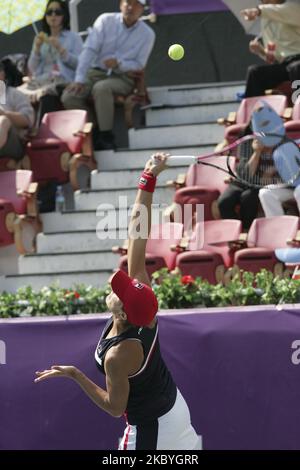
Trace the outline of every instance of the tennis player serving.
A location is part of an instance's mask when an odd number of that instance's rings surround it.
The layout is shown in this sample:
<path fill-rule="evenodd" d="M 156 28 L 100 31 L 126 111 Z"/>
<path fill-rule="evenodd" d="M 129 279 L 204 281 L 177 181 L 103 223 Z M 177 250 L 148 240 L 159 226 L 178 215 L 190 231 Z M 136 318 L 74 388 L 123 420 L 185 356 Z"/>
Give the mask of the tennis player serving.
<path fill-rule="evenodd" d="M 105 327 L 95 352 L 96 363 L 106 377 L 106 390 L 98 386 L 74 366 L 53 366 L 48 370 L 36 373 L 35 383 L 53 377 L 66 377 L 74 380 L 95 404 L 114 417 L 126 416 L 127 425 L 119 445 L 119 450 L 132 450 L 136 449 L 151 450 L 201 450 L 201 440 L 192 426 L 188 407 L 161 356 L 158 335 L 158 321 L 155 317 L 158 309 L 157 300 L 150 286 L 150 281 L 145 268 L 145 254 L 147 238 L 137 237 L 137 228 L 141 224 L 140 215 L 146 208 L 147 220 L 141 222 L 148 225 L 148 236 L 151 228 L 151 204 L 157 176 L 166 168 L 167 154 L 156 154 L 154 159 L 149 160 L 139 181 L 137 195 L 129 226 L 129 241 L 128 260 L 129 276 L 123 271 L 117 271 L 111 279 L 112 291 L 105 301 L 112 315 Z"/>

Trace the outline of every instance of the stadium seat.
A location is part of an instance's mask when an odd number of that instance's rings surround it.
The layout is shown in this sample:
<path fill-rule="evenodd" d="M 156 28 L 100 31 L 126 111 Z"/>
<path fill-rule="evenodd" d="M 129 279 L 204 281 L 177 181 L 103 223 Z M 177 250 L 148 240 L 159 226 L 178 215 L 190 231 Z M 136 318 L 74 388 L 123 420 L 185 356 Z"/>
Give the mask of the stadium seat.
<path fill-rule="evenodd" d="M 204 215 L 204 220 L 210 220 L 219 218 L 219 213 L 217 204 L 217 200 L 221 193 L 228 187 L 225 181 L 229 177 L 224 172 L 213 167 L 195 164 L 190 166 L 186 175 L 179 175 L 176 181 L 169 181 L 166 185 L 175 187 L 176 191 L 173 204 L 166 209 L 165 214 L 166 217 L 176 217 L 177 206 L 181 209 L 185 225 L 189 223 L 185 217 L 194 217 L 196 209 L 196 205 L 203 205 Z M 215 164 L 227 170 L 227 157 L 221 156 L 216 156 L 204 160 L 208 163 Z M 230 157 L 231 165 L 234 166 L 234 157 Z M 191 211 L 186 210 L 188 204 L 192 206 Z"/>
<path fill-rule="evenodd" d="M 277 216 L 275 217 L 263 218 L 255 219 L 250 228 L 247 239 L 247 247 L 235 252 L 234 257 L 234 267 L 238 270 L 250 271 L 256 273 L 264 268 L 272 272 L 277 275 L 281 275 L 283 271 L 283 264 L 279 262 L 275 255 L 274 250 L 278 248 L 285 248 L 289 246 L 289 240 L 296 239 L 299 223 L 299 218 L 295 216 Z"/>
<path fill-rule="evenodd" d="M 32 182 L 32 172 L 25 170 L 18 170 L 14 171 L 0 172 L 0 246 L 4 246 L 15 243 L 19 253 L 23 254 L 27 252 L 32 252 L 34 248 L 35 237 L 37 233 L 41 228 L 41 224 L 38 215 L 36 200 L 36 195 L 38 184 Z"/>
<path fill-rule="evenodd" d="M 93 155 L 91 136 L 92 124 L 87 122 L 87 112 L 83 110 L 66 110 L 44 114 L 41 125 L 36 136 L 29 141 L 27 145 L 25 158 L 23 160 L 23 167 L 30 169 L 33 173 L 34 181 L 42 182 L 54 180 L 59 184 L 67 183 L 70 180 L 74 190 L 79 189 L 79 185 L 77 174 L 79 167 L 83 165 L 92 170 L 96 168 L 96 164 Z"/>
<path fill-rule="evenodd" d="M 285 124 L 286 132 L 288 137 L 292 139 L 299 139 L 300 137 L 300 96 L 299 96 L 296 101 L 293 108 L 291 110 L 291 120 L 287 121 Z"/>
<path fill-rule="evenodd" d="M 242 226 L 239 220 L 229 219 L 222 219 L 224 220 L 207 221 L 203 223 L 197 223 L 191 236 L 185 246 L 181 244 L 179 248 L 186 250 L 179 254 L 176 259 L 176 267 L 179 268 L 183 275 L 190 275 L 204 279 L 213 284 L 219 283 L 223 282 L 226 269 L 232 266 L 233 262 L 233 254 L 230 243 L 233 239 L 238 240 L 241 234 Z"/>
<path fill-rule="evenodd" d="M 152 273 L 166 267 L 170 270 L 174 270 L 177 253 L 171 250 L 171 245 L 175 246 L 178 245 L 183 235 L 183 225 L 180 223 L 164 223 L 166 224 L 154 225 L 152 226 L 150 236 L 147 242 L 146 253 L 146 268 L 149 276 L 151 277 Z M 127 272 L 128 271 L 127 254 L 127 242 L 122 248 L 117 247 L 113 247 L 112 252 L 122 254 L 119 264 L 119 268 Z"/>
<path fill-rule="evenodd" d="M 250 121 L 251 115 L 256 104 L 259 100 L 263 100 L 269 104 L 279 115 L 283 116 L 284 112 L 288 105 L 287 97 L 283 95 L 271 95 L 269 96 L 263 96 L 247 98 L 243 99 L 239 107 L 237 112 L 230 112 L 227 118 L 222 118 L 218 119 L 218 123 L 226 126 L 225 130 L 224 141 L 218 145 L 218 148 L 224 147 L 224 146 L 233 142 L 244 132 L 247 126 Z"/>
<path fill-rule="evenodd" d="M 128 129 L 134 127 L 133 118 L 133 113 L 134 109 L 137 105 L 141 106 L 145 106 L 150 104 L 149 96 L 146 88 L 145 81 L 145 70 L 140 70 L 138 71 L 132 71 L 128 73 L 130 77 L 134 79 L 135 83 L 134 87 L 133 92 L 126 96 L 120 95 L 115 95 L 115 104 L 124 106 L 124 116 L 126 125 Z"/>
<path fill-rule="evenodd" d="M 265 90 L 265 94 L 269 96 L 270 95 L 283 95 L 287 96 L 288 106 L 292 106 L 293 105 L 292 100 L 293 90 L 291 81 L 287 80 L 287 81 L 282 82 L 274 88 Z"/>

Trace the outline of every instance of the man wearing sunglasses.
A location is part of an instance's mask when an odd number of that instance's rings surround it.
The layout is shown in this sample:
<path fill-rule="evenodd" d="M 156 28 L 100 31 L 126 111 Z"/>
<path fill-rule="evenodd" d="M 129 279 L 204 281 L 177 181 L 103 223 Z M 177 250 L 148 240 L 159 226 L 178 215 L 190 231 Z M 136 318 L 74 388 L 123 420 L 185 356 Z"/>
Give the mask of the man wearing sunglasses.
<path fill-rule="evenodd" d="M 114 94 L 126 96 L 131 93 L 134 87 L 134 79 L 130 76 L 130 72 L 144 69 L 154 44 L 155 35 L 152 29 L 139 19 L 143 13 L 146 0 L 120 0 L 120 13 L 106 13 L 99 16 L 95 22 L 85 43 L 84 48 L 80 56 L 75 78 L 75 82 L 69 85 L 63 94 L 62 101 L 67 109 L 88 109 L 88 100 L 92 97 L 94 104 L 98 129 L 95 135 L 95 150 L 114 149 L 114 138 L 112 133 L 114 118 Z"/>

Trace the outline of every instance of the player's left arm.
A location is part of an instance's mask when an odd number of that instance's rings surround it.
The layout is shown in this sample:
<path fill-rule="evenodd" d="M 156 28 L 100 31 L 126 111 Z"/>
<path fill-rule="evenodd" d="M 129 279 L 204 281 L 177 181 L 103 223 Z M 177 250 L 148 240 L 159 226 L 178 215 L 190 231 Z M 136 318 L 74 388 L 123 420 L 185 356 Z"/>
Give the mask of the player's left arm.
<path fill-rule="evenodd" d="M 142 361 L 139 350 L 131 351 L 132 348 L 136 348 L 140 345 L 132 343 L 129 347 L 127 353 L 122 356 L 116 352 L 115 347 L 108 351 L 105 361 L 106 383 L 106 390 L 97 385 L 91 380 L 80 370 L 73 366 L 52 366 L 51 369 L 36 373 L 35 383 L 51 378 L 58 377 L 64 377 L 72 379 L 80 386 L 85 393 L 96 405 L 109 414 L 114 417 L 118 417 L 122 416 L 126 409 L 129 395 L 129 385 L 128 376 L 132 370 L 134 371 L 138 370 Z"/>

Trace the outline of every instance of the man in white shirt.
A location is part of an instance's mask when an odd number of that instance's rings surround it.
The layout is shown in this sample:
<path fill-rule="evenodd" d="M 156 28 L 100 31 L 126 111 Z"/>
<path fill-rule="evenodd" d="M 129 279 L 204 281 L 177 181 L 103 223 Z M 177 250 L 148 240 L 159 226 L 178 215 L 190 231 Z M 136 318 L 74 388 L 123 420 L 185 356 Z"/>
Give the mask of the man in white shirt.
<path fill-rule="evenodd" d="M 106 13 L 99 16 L 93 26 L 85 43 L 84 48 L 80 56 L 75 78 L 75 82 L 68 86 L 62 97 L 63 104 L 68 109 L 89 109 L 88 100 L 92 97 L 94 104 L 99 132 L 95 142 L 95 150 L 114 148 L 114 141 L 112 132 L 114 119 L 114 94 L 126 95 L 130 94 L 134 86 L 134 80 L 129 76 L 129 72 L 141 70 L 145 67 L 155 41 L 155 35 L 152 29 L 143 22 L 140 18 L 147 0 L 120 0 L 120 13 Z"/>
<path fill-rule="evenodd" d="M 244 17 L 250 21 L 254 21 L 257 17 L 261 17 L 262 43 L 256 38 L 250 42 L 250 51 L 259 56 L 268 63 L 265 65 L 256 65 L 250 66 L 248 70 L 245 97 L 259 96 L 264 95 L 265 90 L 271 88 L 275 87 L 284 81 L 300 79 L 300 0 L 262 0 L 262 3 L 255 8 L 249 8 L 241 12 Z"/>

